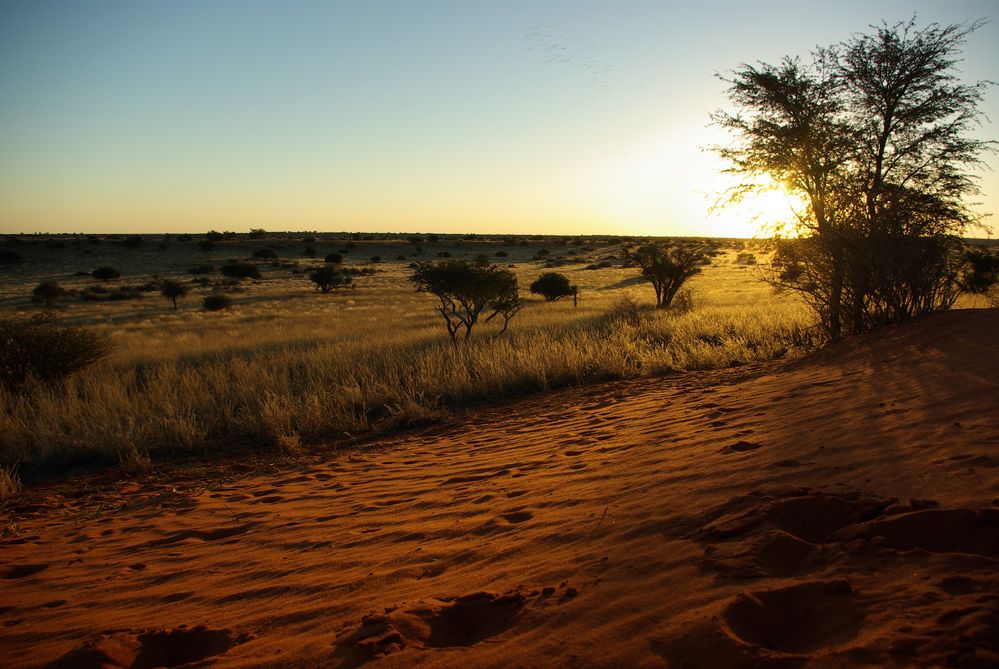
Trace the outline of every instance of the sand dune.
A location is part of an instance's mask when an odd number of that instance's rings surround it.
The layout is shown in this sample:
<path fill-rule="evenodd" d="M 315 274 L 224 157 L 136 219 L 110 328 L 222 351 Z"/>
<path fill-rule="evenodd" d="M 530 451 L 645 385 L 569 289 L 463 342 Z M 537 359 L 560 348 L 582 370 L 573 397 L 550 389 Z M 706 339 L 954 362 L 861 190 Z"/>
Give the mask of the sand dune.
<path fill-rule="evenodd" d="M 91 475 L 35 488 L 9 509 L 2 546 L 0 636 L 4 666 L 171 666 L 206 662 L 219 666 L 466 667 L 476 666 L 685 667 L 998 666 L 999 655 L 999 311 L 945 313 L 922 323 L 840 343 L 805 360 L 584 387 L 468 411 L 447 425 L 293 464 L 252 457 L 219 465 L 180 466 L 136 482 Z"/>

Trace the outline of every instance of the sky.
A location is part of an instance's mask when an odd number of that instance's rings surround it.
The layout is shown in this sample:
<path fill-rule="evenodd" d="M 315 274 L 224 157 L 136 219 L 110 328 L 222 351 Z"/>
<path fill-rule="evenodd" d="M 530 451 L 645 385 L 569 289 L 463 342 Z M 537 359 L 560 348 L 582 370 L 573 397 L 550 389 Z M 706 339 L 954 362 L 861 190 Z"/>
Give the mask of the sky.
<path fill-rule="evenodd" d="M 718 77 L 743 63 L 770 62 L 846 39 L 883 21 L 951 24 L 985 17 L 989 22 L 966 43 L 961 74 L 968 80 L 999 79 L 999 5 L 993 1 L 836 1 L 822 7 L 802 2 L 485 1 L 142 0 L 0 0 L 0 232 L 172 232 L 272 230 L 751 236 L 786 203 L 769 201 L 713 214 L 708 209 L 724 185 L 720 162 L 707 148 L 728 138 L 709 123 L 712 111 L 730 108 Z M 979 213 L 999 212 L 999 158 L 988 156 Z M 999 87 L 991 87 L 981 109 L 994 120 L 976 135 L 987 140 L 999 136 Z"/>

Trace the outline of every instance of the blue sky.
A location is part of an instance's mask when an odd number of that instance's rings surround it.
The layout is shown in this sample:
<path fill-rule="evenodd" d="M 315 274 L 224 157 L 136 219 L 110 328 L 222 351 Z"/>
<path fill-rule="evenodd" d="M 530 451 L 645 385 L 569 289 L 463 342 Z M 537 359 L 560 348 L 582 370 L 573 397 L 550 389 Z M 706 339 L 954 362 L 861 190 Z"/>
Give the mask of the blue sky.
<path fill-rule="evenodd" d="M 6 0 L 0 4 L 0 231 L 193 231 L 219 229 L 367 230 L 653 234 L 753 234 L 748 211 L 707 216 L 711 194 L 721 188 L 717 161 L 701 148 L 725 138 L 707 125 L 711 111 L 725 104 L 724 85 L 713 76 L 746 62 L 771 61 L 844 39 L 881 20 L 953 23 L 983 17 L 992 21 L 972 36 L 965 50 L 964 74 L 968 79 L 999 78 L 999 15 L 995 2 L 838 2 L 819 8 L 799 3 L 546 2 L 267 2 L 235 0 L 155 2 Z M 999 182 L 995 171 L 985 174 L 983 212 L 997 211 Z M 999 120 L 999 94 L 992 88 L 983 111 Z M 994 124 L 981 131 L 984 138 L 997 136 Z"/>

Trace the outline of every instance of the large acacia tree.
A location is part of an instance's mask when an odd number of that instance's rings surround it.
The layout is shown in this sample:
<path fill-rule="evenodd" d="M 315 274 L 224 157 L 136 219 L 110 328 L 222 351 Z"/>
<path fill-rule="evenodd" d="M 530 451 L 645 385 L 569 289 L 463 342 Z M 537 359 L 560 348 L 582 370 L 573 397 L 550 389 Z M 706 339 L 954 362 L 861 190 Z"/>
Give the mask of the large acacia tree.
<path fill-rule="evenodd" d="M 436 309 L 444 320 L 452 343 L 456 345 L 460 338 L 467 342 L 475 325 L 484 311 L 489 310 L 493 312 L 486 318 L 487 322 L 498 316 L 504 320 L 501 332 L 505 332 L 511 319 L 521 309 L 522 303 L 519 296 L 517 277 L 510 271 L 500 266 L 463 259 L 454 259 L 433 263 L 418 263 L 411 277 L 418 291 L 430 293 L 437 298 Z"/>
<path fill-rule="evenodd" d="M 969 132 L 984 120 L 978 106 L 989 82 L 962 83 L 955 72 L 962 44 L 982 23 L 917 28 L 914 21 L 881 26 L 840 44 L 815 50 L 809 62 L 787 57 L 778 64 L 743 65 L 724 80 L 736 112 L 718 111 L 713 120 L 733 133 L 734 143 L 716 149 L 740 181 L 727 195 L 734 202 L 773 181 L 801 196 L 806 205 L 797 215 L 795 237 L 778 243 L 773 281 L 801 292 L 816 310 L 831 337 L 910 319 L 951 305 L 955 297 L 960 256 L 956 238 L 977 220 L 966 199 L 979 192 L 974 170 L 980 166 L 982 153 L 993 149 L 993 143 L 973 138 Z"/>

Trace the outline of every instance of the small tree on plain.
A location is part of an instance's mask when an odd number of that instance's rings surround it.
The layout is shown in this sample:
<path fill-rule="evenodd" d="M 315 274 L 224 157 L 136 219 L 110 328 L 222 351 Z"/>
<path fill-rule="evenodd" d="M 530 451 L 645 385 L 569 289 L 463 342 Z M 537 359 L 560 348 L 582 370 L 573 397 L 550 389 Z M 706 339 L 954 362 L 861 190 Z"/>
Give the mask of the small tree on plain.
<path fill-rule="evenodd" d="M 655 290 L 657 307 L 668 308 L 680 289 L 687 280 L 701 272 L 703 267 L 710 264 L 710 257 L 703 246 L 692 244 L 670 245 L 660 244 L 643 245 L 634 254 L 634 259 L 638 263 L 641 275 L 652 283 Z"/>
<path fill-rule="evenodd" d="M 104 266 L 96 269 L 90 274 L 96 279 L 106 282 L 110 280 L 119 278 L 121 275 L 120 271 L 112 267 Z"/>
<path fill-rule="evenodd" d="M 325 262 L 333 264 L 341 264 L 343 260 L 342 254 L 334 252 L 331 252 L 325 256 Z"/>
<path fill-rule="evenodd" d="M 32 294 L 37 298 L 44 300 L 47 308 L 51 308 L 56 299 L 66 294 L 67 290 L 55 282 L 47 281 L 39 284 L 33 289 Z"/>
<path fill-rule="evenodd" d="M 577 291 L 576 287 L 570 284 L 568 277 L 563 274 L 554 272 L 548 272 L 543 274 L 530 285 L 530 293 L 542 295 L 546 301 L 555 301 L 564 297 L 575 295 Z"/>
<path fill-rule="evenodd" d="M 410 279 L 416 286 L 418 291 L 433 294 L 438 300 L 436 308 L 444 320 L 452 344 L 457 345 L 459 339 L 467 342 L 476 323 L 484 310 L 491 308 L 492 312 L 487 321 L 499 315 L 504 318 L 504 333 L 512 317 L 521 309 L 516 276 L 507 269 L 494 265 L 482 265 L 466 259 L 456 259 L 433 263 L 418 263 Z"/>
<path fill-rule="evenodd" d="M 311 273 L 309 276 L 310 280 L 316 285 L 316 290 L 325 294 L 330 292 L 335 289 L 346 287 L 352 283 L 352 278 L 349 274 L 336 270 L 329 266 L 324 266 Z"/>
<path fill-rule="evenodd" d="M 161 294 L 172 301 L 175 312 L 178 307 L 177 302 L 178 298 L 183 297 L 188 294 L 189 290 L 187 286 L 177 281 L 171 280 L 165 280 L 161 283 L 160 290 Z"/>

